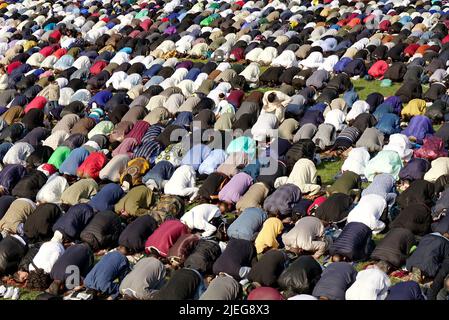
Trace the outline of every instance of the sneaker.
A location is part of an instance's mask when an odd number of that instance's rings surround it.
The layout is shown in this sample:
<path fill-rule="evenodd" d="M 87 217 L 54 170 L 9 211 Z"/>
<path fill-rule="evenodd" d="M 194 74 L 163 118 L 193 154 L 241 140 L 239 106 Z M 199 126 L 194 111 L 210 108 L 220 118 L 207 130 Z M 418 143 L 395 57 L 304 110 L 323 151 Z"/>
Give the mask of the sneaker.
<path fill-rule="evenodd" d="M 0 297 L 3 297 L 5 294 L 7 290 L 7 288 L 3 285 L 1 285 L 0 288 Z"/>
<path fill-rule="evenodd" d="M 10 298 L 13 300 L 18 300 L 20 296 L 20 292 L 19 288 L 15 287 L 17 288 L 14 288 L 12 297 Z"/>
<path fill-rule="evenodd" d="M 5 294 L 4 294 L 3 298 L 6 299 L 10 299 L 12 297 L 14 292 L 14 288 L 12 287 L 8 287 Z"/>

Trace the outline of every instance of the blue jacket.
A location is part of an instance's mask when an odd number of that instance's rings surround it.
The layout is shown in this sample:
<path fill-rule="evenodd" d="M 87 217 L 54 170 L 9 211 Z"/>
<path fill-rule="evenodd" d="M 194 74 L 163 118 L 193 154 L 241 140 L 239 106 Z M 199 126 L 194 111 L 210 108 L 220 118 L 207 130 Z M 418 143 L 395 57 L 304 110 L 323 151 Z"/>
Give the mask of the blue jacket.
<path fill-rule="evenodd" d="M 123 197 L 124 193 L 123 189 L 119 185 L 115 183 L 109 183 L 102 188 L 88 203 L 93 209 L 97 211 L 101 211 L 114 210 L 114 205 Z"/>
<path fill-rule="evenodd" d="M 103 108 L 106 104 L 112 97 L 112 93 L 110 91 L 106 90 L 102 90 L 94 95 L 91 99 L 90 102 L 90 104 L 91 106 L 94 101 L 97 105 L 97 107 Z"/>
<path fill-rule="evenodd" d="M 357 275 L 357 272 L 351 264 L 347 262 L 334 262 L 327 267 L 323 272 L 320 279 L 316 285 L 313 291 L 313 295 L 317 297 L 321 296 L 326 297 L 330 300 L 345 300 L 345 293 L 348 288 L 354 283 Z"/>
<path fill-rule="evenodd" d="M 385 300 L 425 300 L 425 298 L 418 283 L 411 281 L 407 281 L 403 282 L 396 283 L 396 284 L 389 288 L 387 296 Z"/>
<path fill-rule="evenodd" d="M 400 132 L 400 120 L 399 116 L 393 113 L 386 113 L 381 116 L 381 117 L 379 122 L 377 123 L 376 128 L 383 133 L 389 135 Z"/>
<path fill-rule="evenodd" d="M 114 298 L 118 296 L 119 292 L 119 283 L 113 282 L 118 278 L 120 283 L 129 271 L 129 265 L 128 258 L 116 250 L 105 255 L 94 267 L 87 275 L 84 281 L 85 286 L 90 289 L 92 289 L 111 296 Z"/>
<path fill-rule="evenodd" d="M 185 78 L 186 80 L 190 80 L 195 81 L 198 76 L 201 72 L 202 71 L 198 68 L 194 68 L 190 69 Z"/>
<path fill-rule="evenodd" d="M 435 277 L 444 259 L 449 256 L 449 239 L 445 238 L 437 233 L 428 234 L 422 237 L 417 248 L 410 257 L 406 260 L 406 266 L 407 270 L 411 271 L 413 267 L 420 269 L 425 276 L 431 277 Z"/>
<path fill-rule="evenodd" d="M 229 227 L 227 233 L 230 238 L 238 239 L 242 239 L 250 241 L 254 240 L 256 234 L 261 228 L 265 220 L 268 218 L 266 212 L 259 208 L 246 208 L 239 216 Z"/>
<path fill-rule="evenodd" d="M 77 204 L 71 207 L 70 207 L 68 211 L 59 218 L 56 222 L 53 227 L 53 231 L 59 231 L 66 237 L 72 240 L 79 239 L 80 233 L 87 225 L 94 214 L 94 210 L 90 205 L 86 204 Z"/>
<path fill-rule="evenodd" d="M 373 114 L 378 121 L 382 118 L 382 116 L 388 113 L 394 113 L 394 107 L 389 103 L 384 102 L 378 106 L 377 107 Z"/>
<path fill-rule="evenodd" d="M 84 278 L 92 268 L 94 260 L 93 252 L 87 244 L 83 243 L 81 244 L 76 244 L 72 245 L 65 250 L 63 254 L 59 257 L 53 266 L 51 270 L 50 275 L 53 280 L 59 280 L 65 282 L 66 278 L 71 274 L 67 272 L 67 267 L 72 266 L 77 266 L 80 273 L 80 276 Z"/>
<path fill-rule="evenodd" d="M 224 150 L 220 149 L 213 149 L 209 154 L 203 161 L 199 167 L 198 169 L 198 173 L 201 174 L 210 174 L 216 170 L 219 165 L 220 165 L 226 160 L 227 154 Z"/>
<path fill-rule="evenodd" d="M 330 254 L 333 255 L 338 254 L 347 258 L 353 261 L 357 261 L 362 260 L 368 257 L 371 252 L 370 248 L 372 231 L 369 227 L 362 223 L 356 222 L 351 222 L 346 225 L 336 240 L 332 244 L 329 249 Z"/>
<path fill-rule="evenodd" d="M 74 176 L 78 175 L 77 174 L 77 169 L 84 161 L 89 155 L 89 151 L 85 148 L 81 146 L 81 147 L 74 149 L 69 155 L 63 162 L 60 166 L 59 170 L 61 174 L 66 174 Z"/>
<path fill-rule="evenodd" d="M 163 160 L 165 161 L 160 161 L 153 166 L 145 175 L 142 179 L 143 184 L 144 183 L 145 185 L 147 181 L 151 179 L 155 181 L 159 188 L 163 188 L 161 184 L 163 180 L 169 180 L 173 174 L 175 170 L 175 168 L 171 162 L 167 161 Z"/>
<path fill-rule="evenodd" d="M 412 158 L 401 170 L 399 173 L 399 178 L 403 180 L 409 180 L 411 181 L 423 179 L 424 175 L 430 168 L 430 164 L 428 160 L 420 158 Z"/>
<path fill-rule="evenodd" d="M 268 212 L 274 213 L 278 212 L 282 215 L 287 215 L 291 214 L 292 209 L 301 199 L 301 191 L 299 187 L 293 184 L 289 183 L 283 185 L 278 188 L 269 196 L 265 200 L 263 206 L 264 210 Z"/>

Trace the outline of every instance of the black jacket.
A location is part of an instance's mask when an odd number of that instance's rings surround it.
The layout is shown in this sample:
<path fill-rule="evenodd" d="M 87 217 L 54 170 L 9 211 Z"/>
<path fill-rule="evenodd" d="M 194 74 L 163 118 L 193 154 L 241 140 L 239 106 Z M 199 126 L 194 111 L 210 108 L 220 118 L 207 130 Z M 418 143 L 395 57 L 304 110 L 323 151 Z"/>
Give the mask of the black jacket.
<path fill-rule="evenodd" d="M 27 251 L 27 246 L 18 239 L 12 236 L 8 236 L 0 241 L 0 275 L 4 275 L 6 274 L 13 273 L 16 271 L 21 260 L 25 255 Z"/>
<path fill-rule="evenodd" d="M 248 275 L 248 279 L 252 282 L 256 282 L 262 285 L 262 286 L 275 287 L 277 283 L 277 280 L 287 265 L 288 257 L 283 251 L 272 249 L 265 253 L 252 268 Z"/>
<path fill-rule="evenodd" d="M 208 274 L 212 273 L 212 268 L 214 263 L 218 258 L 221 254 L 221 250 L 217 242 L 210 240 L 200 239 L 195 247 L 193 251 L 187 258 L 184 263 L 185 267 L 194 269 L 198 271 L 203 274 Z"/>
<path fill-rule="evenodd" d="M 97 213 L 96 213 L 84 230 L 81 232 L 80 237 L 81 240 L 89 244 L 93 250 L 95 252 L 101 249 L 107 249 L 111 248 L 116 247 L 122 228 L 121 222 L 119 217 L 112 211 L 102 211 Z"/>
<path fill-rule="evenodd" d="M 28 239 L 30 243 L 50 240 L 53 234 L 52 228 L 54 224 L 59 218 L 61 215 L 61 209 L 55 204 L 50 203 L 46 203 L 38 206 L 29 216 L 26 220 L 24 224 L 24 232 Z"/>
<path fill-rule="evenodd" d="M 313 257 L 309 256 L 301 256 L 291 264 L 283 272 L 279 278 L 278 283 L 282 290 L 287 291 L 287 295 L 291 296 L 297 294 L 311 294 L 316 284 L 321 276 L 322 270 L 320 265 Z"/>
<path fill-rule="evenodd" d="M 400 268 L 405 262 L 409 254 L 412 247 L 416 243 L 415 238 L 413 234 L 410 230 L 403 228 L 392 228 L 385 236 L 377 245 L 371 255 L 371 259 L 385 261 L 397 268 Z"/>
<path fill-rule="evenodd" d="M 145 242 L 150 235 L 156 230 L 157 226 L 156 220 L 152 217 L 148 215 L 144 215 L 129 223 L 128 226 L 121 233 L 118 241 L 119 245 L 121 245 L 125 247 L 129 250 L 136 253 L 141 252 L 145 249 Z"/>

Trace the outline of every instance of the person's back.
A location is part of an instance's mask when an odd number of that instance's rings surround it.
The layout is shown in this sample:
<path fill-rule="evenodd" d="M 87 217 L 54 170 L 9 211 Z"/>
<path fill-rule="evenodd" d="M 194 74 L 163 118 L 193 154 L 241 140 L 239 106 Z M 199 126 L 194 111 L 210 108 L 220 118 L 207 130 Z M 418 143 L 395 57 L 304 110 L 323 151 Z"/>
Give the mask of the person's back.
<path fill-rule="evenodd" d="M 334 262 L 325 269 L 321 275 L 320 279 L 316 285 L 313 291 L 313 295 L 317 297 L 324 298 L 330 300 L 345 300 L 345 293 L 348 288 L 354 283 L 356 278 L 357 272 L 351 264 L 347 262 Z"/>
<path fill-rule="evenodd" d="M 346 300 L 384 300 L 388 293 L 388 288 L 390 285 L 390 281 L 388 277 L 384 272 L 377 268 L 371 268 L 360 271 L 357 275 L 356 280 L 346 292 L 345 295 Z"/>
<path fill-rule="evenodd" d="M 73 266 L 78 268 L 81 277 L 85 277 L 93 266 L 94 259 L 92 251 L 87 244 L 81 243 L 83 244 L 75 244 L 67 248 L 63 254 L 59 258 L 55 263 L 52 268 L 50 274 L 51 278 L 65 284 L 65 282 L 70 273 L 67 272 L 68 267 Z"/>
<path fill-rule="evenodd" d="M 331 244 L 329 251 L 332 256 L 336 255 L 341 256 L 351 261 L 357 261 L 362 260 L 368 257 L 372 248 L 370 248 L 371 237 L 372 233 L 370 228 L 363 223 L 355 222 L 350 222 L 345 226 L 340 234 L 336 240 Z"/>
<path fill-rule="evenodd" d="M 135 253 L 143 251 L 145 248 L 145 242 L 148 237 L 152 234 L 157 227 L 157 223 L 154 218 L 148 215 L 144 215 L 129 223 L 127 226 L 121 233 L 118 241 L 119 245 L 125 247 L 129 253 Z"/>
<path fill-rule="evenodd" d="M 267 214 L 263 210 L 259 208 L 246 208 L 239 216 L 229 227 L 227 231 L 228 236 L 232 238 L 238 239 L 242 239 L 250 241 L 254 240 L 255 233 L 260 229 L 263 223 L 267 218 Z"/>
<path fill-rule="evenodd" d="M 163 285 L 166 272 L 165 267 L 161 261 L 153 257 L 145 257 L 138 261 L 131 272 L 127 274 L 120 284 L 120 293 L 140 300 L 149 300 L 154 292 L 154 290 L 158 289 Z"/>
<path fill-rule="evenodd" d="M 197 270 L 187 268 L 183 268 L 175 271 L 171 276 L 168 282 L 158 291 L 153 295 L 152 299 L 157 300 L 187 300 L 194 299 L 199 297 L 198 287 L 202 288 L 201 287 L 202 277 Z"/>
<path fill-rule="evenodd" d="M 97 292 L 115 297 L 118 294 L 119 284 L 114 282 L 117 278 L 121 281 L 128 271 L 129 269 L 129 263 L 126 256 L 117 251 L 113 251 L 102 257 L 102 258 L 87 275 L 84 281 L 86 288 L 95 290 Z"/>
<path fill-rule="evenodd" d="M 248 280 L 252 282 L 256 282 L 263 286 L 276 286 L 278 278 L 286 266 L 288 260 L 288 256 L 284 252 L 280 250 L 272 249 L 263 254 L 256 264 L 252 268 L 248 275 Z"/>
<path fill-rule="evenodd" d="M 449 239 L 437 233 L 433 233 L 425 236 L 421 238 L 420 242 L 417 248 L 410 257 L 406 260 L 406 266 L 407 270 L 411 271 L 415 268 L 419 269 L 422 273 L 422 275 L 429 277 L 434 277 L 437 273 L 445 257 L 449 256 Z"/>
<path fill-rule="evenodd" d="M 223 272 L 228 274 L 238 280 L 245 277 L 249 271 L 253 259 L 256 255 L 256 250 L 253 243 L 250 241 L 242 239 L 233 239 L 231 238 L 226 248 L 223 252 L 218 258 L 213 265 L 213 273 L 217 275 Z"/>
<path fill-rule="evenodd" d="M 377 260 L 381 261 L 385 261 L 389 263 L 396 268 L 400 268 L 405 262 L 409 254 L 412 247 L 415 243 L 415 238 L 413 234 L 410 230 L 403 228 L 392 228 L 385 236 L 376 246 L 374 250 L 371 255 L 371 258 Z"/>
<path fill-rule="evenodd" d="M 324 227 L 321 221 L 315 217 L 309 216 L 301 219 L 297 221 L 293 229 L 292 229 L 287 233 L 282 235 L 282 240 L 286 248 L 286 249 L 295 251 L 296 250 L 301 249 L 306 251 L 313 250 L 314 246 L 314 242 L 318 242 L 315 240 L 322 237 L 324 232 Z"/>

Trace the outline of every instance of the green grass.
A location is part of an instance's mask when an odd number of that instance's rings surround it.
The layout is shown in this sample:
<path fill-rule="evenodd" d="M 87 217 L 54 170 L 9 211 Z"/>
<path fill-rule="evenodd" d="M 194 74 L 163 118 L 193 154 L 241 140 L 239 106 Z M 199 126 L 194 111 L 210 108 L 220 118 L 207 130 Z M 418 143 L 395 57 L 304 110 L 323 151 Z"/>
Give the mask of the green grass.
<path fill-rule="evenodd" d="M 381 93 L 384 96 L 389 96 L 393 95 L 399 89 L 401 84 L 397 83 L 393 83 L 392 87 L 381 87 L 380 85 L 381 81 L 377 80 L 369 81 L 362 79 L 357 80 L 352 80 L 353 86 L 354 84 L 355 89 L 358 94 L 360 99 L 365 100 L 370 93 L 377 92 Z"/>
<path fill-rule="evenodd" d="M 336 175 L 340 170 L 343 163 L 343 160 L 337 160 L 339 161 L 332 162 L 322 161 L 317 167 L 318 175 L 322 176 L 321 177 L 322 183 L 324 186 L 333 184 L 334 180 L 334 178 Z"/>

